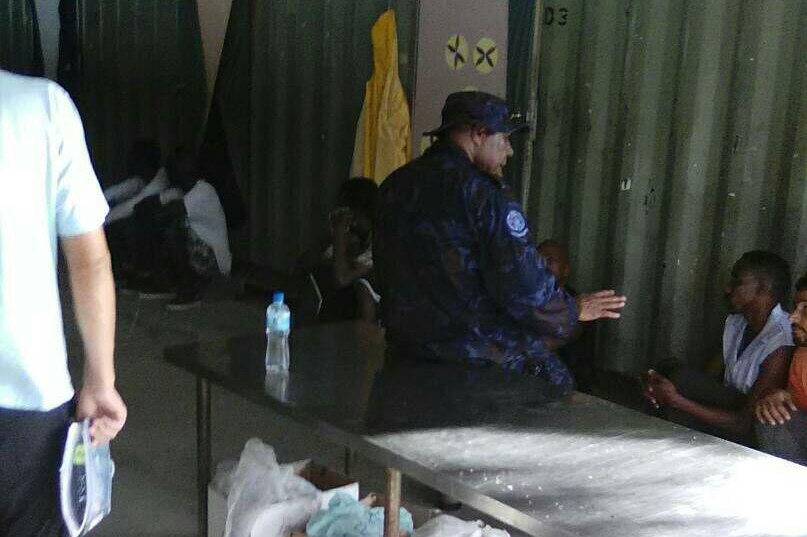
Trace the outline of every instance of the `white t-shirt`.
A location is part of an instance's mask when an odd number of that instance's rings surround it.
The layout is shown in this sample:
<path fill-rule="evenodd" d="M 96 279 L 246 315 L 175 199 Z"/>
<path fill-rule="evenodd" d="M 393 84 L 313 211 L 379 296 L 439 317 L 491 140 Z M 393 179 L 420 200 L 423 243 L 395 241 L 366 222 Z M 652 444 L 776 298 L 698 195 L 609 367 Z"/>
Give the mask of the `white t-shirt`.
<path fill-rule="evenodd" d="M 0 70 L 0 407 L 33 410 L 50 410 L 68 401 L 74 394 L 68 370 L 57 280 L 57 236 L 73 236 L 99 229 L 105 218 L 108 208 L 91 164 L 79 115 L 67 93 L 56 84 L 46 80 L 19 76 Z"/>
<path fill-rule="evenodd" d="M 232 260 L 229 245 L 226 217 L 215 188 L 207 182 L 200 179 L 195 184 L 191 190 L 184 194 L 182 190 L 177 187 L 169 187 L 160 194 L 160 201 L 162 205 L 182 199 L 184 203 L 189 225 L 196 235 L 210 247 L 214 253 L 220 273 L 227 276 L 230 272 Z"/>
<path fill-rule="evenodd" d="M 221 275 L 226 275 L 230 273 L 232 260 L 229 245 L 226 218 L 215 188 L 204 180 L 199 180 L 191 190 L 184 195 L 183 199 L 187 214 L 190 227 L 214 252 Z"/>
<path fill-rule="evenodd" d="M 729 315 L 725 321 L 723 340 L 723 351 L 725 367 L 724 382 L 727 386 L 732 386 L 744 393 L 748 393 L 756 381 L 759 373 L 760 366 L 771 353 L 783 346 L 793 346 L 792 331 L 787 312 L 782 309 L 781 305 L 777 304 L 771 313 L 763 329 L 748 345 L 740 355 L 739 350 L 748 323 L 742 315 L 738 314 Z"/>

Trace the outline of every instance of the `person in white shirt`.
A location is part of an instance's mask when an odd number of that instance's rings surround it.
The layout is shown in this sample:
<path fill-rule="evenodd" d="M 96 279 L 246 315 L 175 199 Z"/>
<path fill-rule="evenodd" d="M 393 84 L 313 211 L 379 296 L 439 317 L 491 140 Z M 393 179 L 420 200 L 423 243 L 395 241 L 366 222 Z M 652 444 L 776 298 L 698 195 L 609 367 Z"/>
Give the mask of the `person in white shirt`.
<path fill-rule="evenodd" d="M 229 275 L 232 263 L 226 218 L 216 191 L 208 182 L 195 178 L 194 159 L 180 148 L 177 153 L 165 166 L 170 186 L 159 195 L 146 199 L 138 207 L 137 226 L 142 253 L 136 254 L 143 260 L 153 259 L 153 273 L 149 281 L 140 283 L 140 298 L 173 298 L 167 306 L 168 310 L 178 310 L 197 305 L 206 284 L 212 277 Z M 149 252 L 150 247 L 156 256 Z"/>
<path fill-rule="evenodd" d="M 126 407 L 115 387 L 114 361 L 115 299 L 110 260 L 102 227 L 108 208 L 90 161 L 79 114 L 66 92 L 51 81 L 19 76 L 0 70 L 0 535 L 63 536 L 64 530 L 58 506 L 57 477 L 69 419 L 91 419 L 93 442 L 103 444 L 116 436 L 126 420 Z M 68 370 L 57 277 L 58 246 L 65 256 L 73 298 L 73 305 L 83 343 L 85 359 L 82 386 L 76 397 Z"/>
<path fill-rule="evenodd" d="M 723 334 L 723 373 L 721 381 L 686 367 L 670 367 L 667 376 L 653 369 L 648 372 L 644 387 L 644 396 L 654 407 L 666 409 L 670 419 L 686 426 L 742 443 L 752 443 L 753 410 L 760 398 L 785 383 L 794 344 L 788 315 L 781 306 L 790 288 L 790 272 L 787 263 L 778 255 L 763 251 L 746 252 L 734 265 L 726 292 L 732 313 L 727 317 Z"/>

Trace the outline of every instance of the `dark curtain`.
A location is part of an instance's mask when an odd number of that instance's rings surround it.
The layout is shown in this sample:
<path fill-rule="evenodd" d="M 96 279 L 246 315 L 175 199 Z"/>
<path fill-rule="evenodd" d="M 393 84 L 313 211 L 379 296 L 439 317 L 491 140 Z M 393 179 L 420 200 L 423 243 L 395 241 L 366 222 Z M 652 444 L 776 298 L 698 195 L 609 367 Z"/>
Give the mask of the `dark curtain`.
<path fill-rule="evenodd" d="M 247 212 L 240 185 L 248 183 L 250 151 L 250 95 L 248 83 L 251 77 L 251 29 L 249 0 L 234 0 L 232 6 L 214 90 L 200 151 L 200 167 L 203 175 L 217 190 L 227 217 L 228 225 L 231 230 L 240 228 L 247 222 Z"/>
<path fill-rule="evenodd" d="M 126 152 L 137 138 L 153 138 L 159 142 L 165 155 L 171 155 L 177 147 L 197 148 L 202 137 L 202 125 L 207 100 L 202 47 L 195 0 L 138 0 L 65 0 L 59 5 L 63 28 L 60 43 L 60 79 L 71 93 L 81 113 L 93 162 L 101 182 L 106 185 L 124 177 Z"/>
<path fill-rule="evenodd" d="M 0 3 L 0 68 L 21 74 L 39 76 L 44 73 L 44 65 L 35 6 L 33 0 L 8 0 Z"/>

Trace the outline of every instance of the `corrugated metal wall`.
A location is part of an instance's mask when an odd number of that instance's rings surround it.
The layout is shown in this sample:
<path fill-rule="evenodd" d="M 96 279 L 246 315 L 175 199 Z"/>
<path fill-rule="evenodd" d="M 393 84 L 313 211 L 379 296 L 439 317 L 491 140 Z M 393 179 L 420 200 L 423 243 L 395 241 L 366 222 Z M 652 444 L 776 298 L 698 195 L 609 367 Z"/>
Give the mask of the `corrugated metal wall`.
<path fill-rule="evenodd" d="M 541 56 L 540 95 L 541 115 L 528 211 L 539 238 L 553 236 L 569 244 L 578 288 L 615 287 L 630 297 L 623 318 L 601 329 L 601 366 L 634 373 L 660 358 L 671 356 L 695 362 L 719 350 L 722 322 L 726 312 L 721 293 L 731 265 L 744 251 L 764 247 L 785 256 L 797 272 L 805 270 L 807 181 L 807 2 L 792 0 L 769 2 L 651 0 L 572 0 L 544 3 L 555 12 L 552 25 L 544 19 Z M 566 9 L 565 24 L 561 25 L 560 9 Z"/>
<path fill-rule="evenodd" d="M 95 166 L 100 178 L 107 183 L 124 175 L 124 156 L 131 142 L 140 137 L 151 137 L 159 140 L 165 152 L 170 152 L 178 145 L 193 148 L 200 139 L 206 96 L 202 49 L 195 2 L 191 0 L 79 0 L 79 46 L 81 57 L 80 91 L 74 97 L 82 114 Z"/>
<path fill-rule="evenodd" d="M 0 67 L 7 70 L 23 74 L 30 74 L 34 68 L 36 55 L 35 26 L 35 17 L 30 0 L 8 0 L 0 3 Z"/>
<path fill-rule="evenodd" d="M 252 73 L 252 97 L 251 168 L 248 183 L 241 185 L 250 206 L 250 258 L 256 262 L 286 269 L 291 268 L 297 255 L 314 245 L 325 230 L 326 215 L 333 206 L 338 185 L 348 178 L 356 124 L 363 100 L 365 83 L 372 73 L 371 26 L 388 5 L 396 9 L 403 85 L 410 88 L 416 3 L 412 1 L 388 2 L 384 0 L 288 0 L 256 3 Z"/>

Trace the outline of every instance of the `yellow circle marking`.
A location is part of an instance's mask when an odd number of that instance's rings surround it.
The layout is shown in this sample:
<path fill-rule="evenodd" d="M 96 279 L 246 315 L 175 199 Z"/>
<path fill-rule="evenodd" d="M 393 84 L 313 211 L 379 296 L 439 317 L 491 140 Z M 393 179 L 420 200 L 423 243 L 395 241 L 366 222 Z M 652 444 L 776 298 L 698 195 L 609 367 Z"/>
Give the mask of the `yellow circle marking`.
<path fill-rule="evenodd" d="M 469 48 L 468 43 L 465 37 L 458 34 L 456 34 L 449 37 L 445 49 L 445 60 L 450 70 L 461 70 L 469 59 Z"/>
<path fill-rule="evenodd" d="M 498 48 L 495 41 L 487 37 L 482 37 L 476 45 L 473 52 L 473 60 L 476 70 L 483 74 L 488 74 L 495 68 L 498 62 Z"/>

